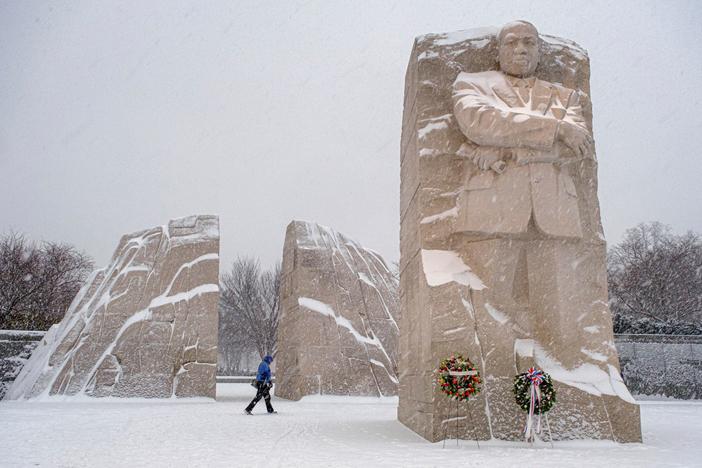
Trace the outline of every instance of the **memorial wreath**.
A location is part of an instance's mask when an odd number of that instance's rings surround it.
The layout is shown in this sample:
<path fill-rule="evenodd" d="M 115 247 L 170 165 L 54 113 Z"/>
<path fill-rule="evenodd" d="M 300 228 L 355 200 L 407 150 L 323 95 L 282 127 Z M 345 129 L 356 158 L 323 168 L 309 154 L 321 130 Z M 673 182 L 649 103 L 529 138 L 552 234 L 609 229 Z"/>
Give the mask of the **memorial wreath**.
<path fill-rule="evenodd" d="M 535 439 L 535 434 L 541 434 L 541 415 L 547 412 L 552 408 L 556 401 L 556 395 L 550 376 L 541 370 L 531 367 L 527 372 L 516 375 L 514 381 L 514 392 L 516 401 L 520 408 L 527 412 L 527 418 L 524 433 L 525 437 L 528 442 L 533 442 Z"/>
<path fill-rule="evenodd" d="M 542 414 L 548 412 L 556 402 L 556 394 L 550 376 L 542 371 L 532 367 L 526 372 L 518 374 L 514 379 L 514 392 L 516 401 L 520 408 L 532 414 Z"/>
<path fill-rule="evenodd" d="M 447 358 L 442 360 L 437 371 L 437 383 L 440 387 L 441 391 L 453 399 L 460 401 L 468 400 L 470 397 L 479 393 L 482 380 L 479 373 L 470 360 L 459 354 L 454 354 Z"/>

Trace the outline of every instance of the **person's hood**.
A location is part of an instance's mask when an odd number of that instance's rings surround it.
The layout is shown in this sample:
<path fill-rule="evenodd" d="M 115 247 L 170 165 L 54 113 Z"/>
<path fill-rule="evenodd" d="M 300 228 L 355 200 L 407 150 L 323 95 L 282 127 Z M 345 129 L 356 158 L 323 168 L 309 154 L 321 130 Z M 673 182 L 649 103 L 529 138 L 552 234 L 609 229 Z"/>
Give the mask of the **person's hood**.
<path fill-rule="evenodd" d="M 271 364 L 273 360 L 273 357 L 270 355 L 266 355 L 263 359 L 266 363 Z"/>

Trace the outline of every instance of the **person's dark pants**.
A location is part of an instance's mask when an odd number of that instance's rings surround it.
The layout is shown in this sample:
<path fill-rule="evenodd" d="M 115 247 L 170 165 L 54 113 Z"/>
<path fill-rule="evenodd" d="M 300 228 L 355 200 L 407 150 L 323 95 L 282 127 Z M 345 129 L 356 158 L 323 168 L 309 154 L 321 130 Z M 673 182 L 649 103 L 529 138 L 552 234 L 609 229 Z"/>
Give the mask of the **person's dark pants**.
<path fill-rule="evenodd" d="M 272 413 L 274 410 L 271 403 L 270 389 L 271 387 L 267 384 L 263 382 L 257 382 L 257 394 L 247 407 L 245 411 L 251 412 L 255 406 L 260 400 L 262 398 L 264 399 L 268 413 Z"/>

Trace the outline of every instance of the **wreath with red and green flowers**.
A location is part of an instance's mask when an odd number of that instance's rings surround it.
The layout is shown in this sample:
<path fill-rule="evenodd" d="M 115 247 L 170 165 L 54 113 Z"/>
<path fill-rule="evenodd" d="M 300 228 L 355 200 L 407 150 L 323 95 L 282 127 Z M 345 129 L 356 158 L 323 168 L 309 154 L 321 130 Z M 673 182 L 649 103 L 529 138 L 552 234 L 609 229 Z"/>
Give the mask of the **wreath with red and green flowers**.
<path fill-rule="evenodd" d="M 471 361 L 460 354 L 452 354 L 450 357 L 442 360 L 436 373 L 437 377 L 436 382 L 442 392 L 455 400 L 464 401 L 480 392 L 480 387 L 482 380 L 479 373 Z"/>

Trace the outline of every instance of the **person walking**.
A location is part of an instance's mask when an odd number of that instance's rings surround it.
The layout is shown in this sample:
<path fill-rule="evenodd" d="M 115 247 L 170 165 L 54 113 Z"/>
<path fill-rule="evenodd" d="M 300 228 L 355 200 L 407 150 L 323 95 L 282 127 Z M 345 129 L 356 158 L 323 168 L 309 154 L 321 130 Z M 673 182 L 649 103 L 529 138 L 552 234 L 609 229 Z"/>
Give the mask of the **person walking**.
<path fill-rule="evenodd" d="M 263 398 L 265 402 L 268 414 L 274 414 L 278 412 L 273 409 L 271 402 L 270 390 L 272 387 L 270 365 L 273 361 L 273 357 L 267 354 L 263 359 L 258 368 L 255 385 L 256 385 L 257 391 L 256 395 L 250 403 L 245 409 L 246 414 L 251 415 L 253 409 L 260 399 Z"/>

